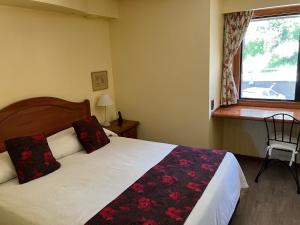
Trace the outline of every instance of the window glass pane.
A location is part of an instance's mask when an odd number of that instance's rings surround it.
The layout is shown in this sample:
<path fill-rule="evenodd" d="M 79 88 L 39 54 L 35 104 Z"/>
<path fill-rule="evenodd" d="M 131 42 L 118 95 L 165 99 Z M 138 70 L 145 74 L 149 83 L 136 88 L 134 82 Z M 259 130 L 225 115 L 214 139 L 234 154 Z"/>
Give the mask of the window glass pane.
<path fill-rule="evenodd" d="M 245 36 L 242 54 L 241 94 L 241 98 L 262 99 L 289 100 L 295 100 L 295 88 L 297 76 L 297 67 L 299 46 L 300 24 L 300 14 L 291 16 L 269 17 L 271 18 L 258 19 L 251 21 L 249 27 Z"/>

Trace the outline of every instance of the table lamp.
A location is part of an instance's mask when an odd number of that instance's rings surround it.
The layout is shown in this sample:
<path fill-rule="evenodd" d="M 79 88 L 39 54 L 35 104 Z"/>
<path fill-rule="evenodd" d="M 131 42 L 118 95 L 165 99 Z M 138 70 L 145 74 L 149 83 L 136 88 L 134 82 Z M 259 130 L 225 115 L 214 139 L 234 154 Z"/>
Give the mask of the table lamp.
<path fill-rule="evenodd" d="M 103 126 L 109 126 L 111 122 L 107 121 L 107 107 L 113 105 L 113 102 L 111 98 L 108 94 L 105 94 L 100 96 L 97 102 L 97 106 L 100 106 L 105 107 L 105 120 L 103 124 Z"/>

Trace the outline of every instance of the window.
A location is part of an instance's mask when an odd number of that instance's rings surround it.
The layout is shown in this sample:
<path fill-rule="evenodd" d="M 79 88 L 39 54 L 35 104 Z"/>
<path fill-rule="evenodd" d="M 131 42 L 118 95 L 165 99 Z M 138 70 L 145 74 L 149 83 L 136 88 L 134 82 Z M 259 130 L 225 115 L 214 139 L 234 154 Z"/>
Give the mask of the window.
<path fill-rule="evenodd" d="M 239 87 L 240 99 L 269 100 L 296 101 L 300 101 L 300 79 L 298 79 L 299 51 L 300 25 L 300 7 L 289 7 L 267 10 L 256 11 L 255 16 L 250 23 L 241 47 L 239 52 L 235 58 L 235 72 L 235 76 L 240 76 L 235 79 Z"/>

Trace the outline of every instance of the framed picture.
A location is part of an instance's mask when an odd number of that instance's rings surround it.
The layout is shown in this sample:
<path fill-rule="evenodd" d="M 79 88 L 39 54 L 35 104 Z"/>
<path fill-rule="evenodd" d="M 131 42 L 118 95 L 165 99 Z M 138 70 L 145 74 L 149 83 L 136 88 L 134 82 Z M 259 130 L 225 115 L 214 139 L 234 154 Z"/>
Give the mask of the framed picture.
<path fill-rule="evenodd" d="M 100 71 L 96 72 L 92 72 L 91 75 L 93 91 L 103 90 L 108 88 L 108 80 L 107 71 Z"/>

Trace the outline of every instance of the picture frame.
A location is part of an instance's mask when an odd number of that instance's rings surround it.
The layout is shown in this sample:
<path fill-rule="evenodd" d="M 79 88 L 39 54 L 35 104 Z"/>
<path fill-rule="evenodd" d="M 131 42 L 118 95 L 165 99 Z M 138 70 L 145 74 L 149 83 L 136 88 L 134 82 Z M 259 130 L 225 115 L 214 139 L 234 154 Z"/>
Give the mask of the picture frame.
<path fill-rule="evenodd" d="M 92 85 L 93 91 L 103 90 L 108 88 L 108 75 L 107 71 L 96 71 L 98 72 L 93 72 L 91 73 Z"/>

